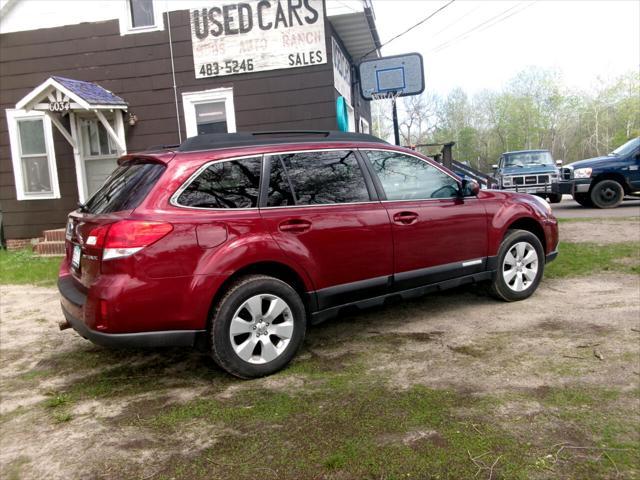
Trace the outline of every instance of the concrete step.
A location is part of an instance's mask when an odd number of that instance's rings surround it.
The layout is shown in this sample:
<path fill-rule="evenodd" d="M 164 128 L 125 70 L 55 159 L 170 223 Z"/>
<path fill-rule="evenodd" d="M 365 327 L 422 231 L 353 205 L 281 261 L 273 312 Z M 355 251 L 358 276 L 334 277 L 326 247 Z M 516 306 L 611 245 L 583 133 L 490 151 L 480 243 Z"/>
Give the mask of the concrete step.
<path fill-rule="evenodd" d="M 37 255 L 44 256 L 56 256 L 65 255 L 65 241 L 45 241 L 39 243 L 34 246 L 34 251 Z"/>
<path fill-rule="evenodd" d="M 65 242 L 65 229 L 54 229 L 52 230 L 45 230 L 43 233 L 45 242 Z"/>

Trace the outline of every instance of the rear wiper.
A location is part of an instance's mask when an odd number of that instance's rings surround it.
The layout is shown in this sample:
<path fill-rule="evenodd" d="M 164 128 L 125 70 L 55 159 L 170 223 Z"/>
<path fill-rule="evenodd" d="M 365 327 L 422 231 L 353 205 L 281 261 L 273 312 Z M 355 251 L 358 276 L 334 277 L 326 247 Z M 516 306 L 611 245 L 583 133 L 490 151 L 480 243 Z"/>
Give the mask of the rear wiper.
<path fill-rule="evenodd" d="M 88 209 L 86 204 L 81 202 L 77 202 L 77 206 L 81 212 L 88 212 Z"/>

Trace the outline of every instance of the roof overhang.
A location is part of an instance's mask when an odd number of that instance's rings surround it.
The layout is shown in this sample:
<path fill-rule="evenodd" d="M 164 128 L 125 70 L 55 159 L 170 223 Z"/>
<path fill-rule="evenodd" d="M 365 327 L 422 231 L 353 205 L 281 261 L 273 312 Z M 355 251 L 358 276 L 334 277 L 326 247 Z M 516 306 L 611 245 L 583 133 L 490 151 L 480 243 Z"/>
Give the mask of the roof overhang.
<path fill-rule="evenodd" d="M 90 84 L 89 82 L 73 81 L 74 82 L 91 86 L 94 91 L 100 93 L 104 92 L 104 97 L 109 99 L 109 103 L 92 101 L 85 98 L 78 92 L 63 84 L 63 80 L 70 80 L 68 79 L 58 79 L 55 77 L 51 77 L 35 88 L 16 104 L 16 109 L 31 110 L 49 110 L 49 102 L 59 102 L 63 101 L 68 102 L 71 110 L 110 110 L 117 109 L 128 110 L 128 104 L 121 99 L 102 87 L 96 84 Z"/>
<path fill-rule="evenodd" d="M 374 58 L 380 57 L 380 50 L 381 44 L 375 23 L 375 17 L 371 0 L 345 0 L 338 2 L 326 2 L 326 6 L 328 19 L 356 65 L 365 57 Z"/>

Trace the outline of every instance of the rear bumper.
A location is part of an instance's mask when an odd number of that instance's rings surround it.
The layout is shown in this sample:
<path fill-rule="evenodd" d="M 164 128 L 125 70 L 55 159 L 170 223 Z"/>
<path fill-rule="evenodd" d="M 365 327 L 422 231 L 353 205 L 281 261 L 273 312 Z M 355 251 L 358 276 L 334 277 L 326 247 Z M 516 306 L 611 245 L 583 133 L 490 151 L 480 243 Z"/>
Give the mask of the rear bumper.
<path fill-rule="evenodd" d="M 128 333 L 106 333 L 97 331 L 88 327 L 83 320 L 86 295 L 75 287 L 71 276 L 63 276 L 58 279 L 58 287 L 61 297 L 61 307 L 66 320 L 77 333 L 83 337 L 98 345 L 109 347 L 154 347 L 187 346 L 191 347 L 195 346 L 197 337 L 206 332 L 202 330 L 181 330 Z"/>

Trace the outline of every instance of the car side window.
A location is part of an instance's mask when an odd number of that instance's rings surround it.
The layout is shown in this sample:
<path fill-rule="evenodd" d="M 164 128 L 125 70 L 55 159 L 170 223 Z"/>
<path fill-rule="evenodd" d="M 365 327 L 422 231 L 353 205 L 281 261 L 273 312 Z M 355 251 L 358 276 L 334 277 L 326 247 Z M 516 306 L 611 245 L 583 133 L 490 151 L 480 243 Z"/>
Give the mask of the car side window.
<path fill-rule="evenodd" d="M 449 175 L 425 161 L 415 157 L 392 151 L 367 151 L 366 153 L 373 167 L 374 171 L 381 183 L 388 200 L 410 200 L 419 199 L 450 198 L 458 195 L 458 182 Z"/>
<path fill-rule="evenodd" d="M 295 200 L 295 205 L 314 205 L 365 202 L 370 200 L 363 174 L 353 151 L 314 151 L 275 155 L 271 157 L 271 173 L 268 200 L 268 206 L 290 205 Z"/>
<path fill-rule="evenodd" d="M 216 162 L 211 164 L 194 179 L 189 184 L 178 196 L 177 203 L 182 206 L 206 208 L 256 208 L 258 203 L 261 169 L 261 157 Z"/>

